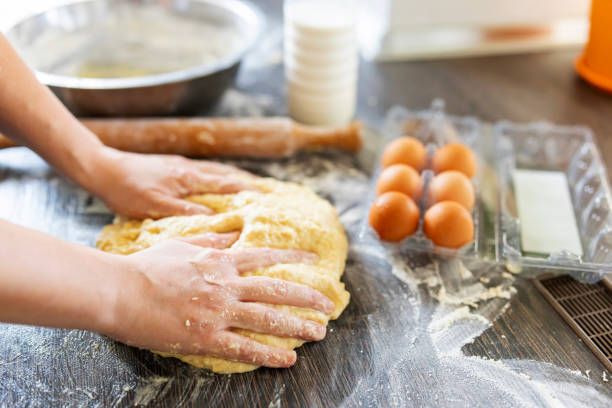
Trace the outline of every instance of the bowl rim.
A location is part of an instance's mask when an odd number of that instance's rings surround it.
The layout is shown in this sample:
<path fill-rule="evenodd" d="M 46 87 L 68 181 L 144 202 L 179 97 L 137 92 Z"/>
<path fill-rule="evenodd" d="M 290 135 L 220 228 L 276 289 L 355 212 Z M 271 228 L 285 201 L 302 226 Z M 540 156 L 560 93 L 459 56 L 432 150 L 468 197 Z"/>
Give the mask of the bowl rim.
<path fill-rule="evenodd" d="M 61 88 L 89 90 L 112 90 L 158 86 L 191 80 L 228 69 L 242 60 L 246 53 L 251 50 L 264 32 L 265 20 L 261 11 L 251 2 L 246 2 L 239 0 L 189 0 L 190 2 L 207 3 L 223 9 L 237 16 L 243 21 L 254 27 L 254 34 L 245 40 L 236 50 L 212 64 L 197 65 L 183 69 L 158 74 L 124 78 L 84 78 L 48 73 L 30 67 L 39 81 L 48 86 Z M 26 16 L 10 26 L 4 33 L 9 39 L 11 32 L 28 20 L 42 16 L 50 11 L 82 3 L 106 2 L 109 0 L 67 0 L 61 4 L 46 8 Z"/>

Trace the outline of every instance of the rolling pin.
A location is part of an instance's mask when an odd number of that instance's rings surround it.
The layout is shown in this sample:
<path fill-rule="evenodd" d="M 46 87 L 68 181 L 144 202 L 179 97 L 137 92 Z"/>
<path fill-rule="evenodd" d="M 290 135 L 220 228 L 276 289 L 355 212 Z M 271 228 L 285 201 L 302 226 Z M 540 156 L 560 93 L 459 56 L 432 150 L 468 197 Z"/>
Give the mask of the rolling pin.
<path fill-rule="evenodd" d="M 342 127 L 316 127 L 300 125 L 286 118 L 153 118 L 131 119 L 89 119 L 80 121 L 106 145 L 120 150 L 143 153 L 176 154 L 193 157 L 246 157 L 275 158 L 289 156 L 300 150 L 309 149 L 333 148 L 353 152 L 359 151 L 362 144 L 361 132 L 363 126 L 357 121 Z M 12 147 L 17 145 L 0 134 L 0 148 Z"/>

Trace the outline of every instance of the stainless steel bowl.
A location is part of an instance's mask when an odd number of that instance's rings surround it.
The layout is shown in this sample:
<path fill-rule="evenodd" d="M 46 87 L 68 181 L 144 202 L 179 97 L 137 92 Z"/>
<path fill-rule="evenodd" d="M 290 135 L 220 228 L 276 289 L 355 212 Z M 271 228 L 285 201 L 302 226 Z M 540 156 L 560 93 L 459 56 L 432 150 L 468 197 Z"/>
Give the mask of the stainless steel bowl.
<path fill-rule="evenodd" d="M 183 114 L 194 114 L 208 109 L 218 101 L 225 90 L 233 84 L 241 61 L 262 31 L 263 20 L 258 10 L 252 5 L 236 0 L 93 0 L 68 3 L 22 20 L 7 31 L 7 37 L 34 71 L 41 82 L 49 86 L 64 104 L 78 116 L 137 116 Z"/>

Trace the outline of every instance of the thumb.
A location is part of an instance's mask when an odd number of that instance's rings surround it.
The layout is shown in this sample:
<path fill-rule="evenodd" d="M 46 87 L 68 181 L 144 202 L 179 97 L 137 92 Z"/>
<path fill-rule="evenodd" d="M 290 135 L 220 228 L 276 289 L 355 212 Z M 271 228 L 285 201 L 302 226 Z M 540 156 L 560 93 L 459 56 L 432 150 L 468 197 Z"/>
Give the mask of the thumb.
<path fill-rule="evenodd" d="M 209 215 L 213 214 L 213 210 L 203 205 L 197 204 L 173 197 L 163 197 L 153 203 L 153 207 L 148 212 L 152 218 L 159 218 L 180 215 Z"/>
<path fill-rule="evenodd" d="M 200 246 L 206 248 L 224 249 L 230 247 L 239 237 L 241 232 L 233 232 L 229 233 L 210 233 L 192 236 L 193 237 L 178 238 L 178 240 L 188 243 L 192 245 Z"/>

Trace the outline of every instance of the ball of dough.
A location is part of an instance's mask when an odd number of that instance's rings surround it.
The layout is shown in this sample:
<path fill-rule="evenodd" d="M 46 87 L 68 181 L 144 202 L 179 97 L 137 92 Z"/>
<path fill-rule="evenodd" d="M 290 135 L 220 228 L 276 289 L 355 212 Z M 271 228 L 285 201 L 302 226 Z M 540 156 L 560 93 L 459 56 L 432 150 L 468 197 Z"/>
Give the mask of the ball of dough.
<path fill-rule="evenodd" d="M 240 231 L 240 236 L 232 248 L 267 247 L 283 249 L 299 249 L 316 253 L 320 258 L 315 264 L 279 264 L 247 272 L 244 276 L 263 276 L 291 281 L 309 286 L 319 291 L 334 302 L 336 308 L 330 316 L 314 310 L 279 305 L 274 307 L 303 318 L 312 320 L 324 325 L 331 319 L 337 318 L 349 302 L 350 296 L 340 279 L 344 269 L 348 246 L 345 234 L 334 207 L 307 187 L 270 179 L 245 179 L 241 181 L 257 186 L 261 191 L 243 191 L 236 194 L 206 194 L 189 197 L 189 201 L 207 206 L 216 212 L 212 215 L 175 216 L 154 220 L 117 220 L 103 229 L 96 244 L 100 250 L 117 254 L 127 254 L 143 250 L 165 239 L 195 235 L 211 232 L 218 233 Z M 233 373 L 250 371 L 258 368 L 253 365 L 225 360 L 216 357 L 159 353 L 164 356 L 175 357 L 195 366 L 209 369 L 218 373 Z M 304 341 L 292 338 L 283 338 L 234 328 L 235 333 L 249 337 L 261 343 L 281 348 L 293 349 L 302 345 Z"/>

